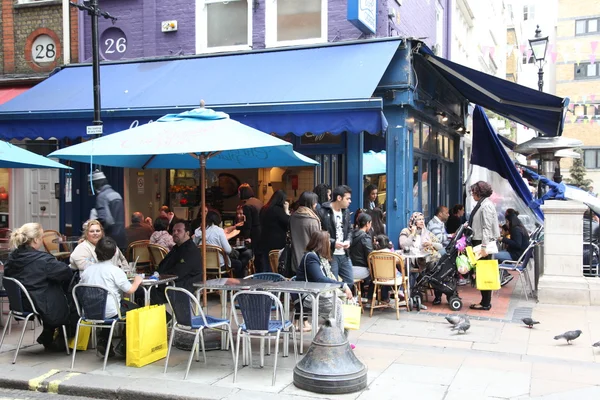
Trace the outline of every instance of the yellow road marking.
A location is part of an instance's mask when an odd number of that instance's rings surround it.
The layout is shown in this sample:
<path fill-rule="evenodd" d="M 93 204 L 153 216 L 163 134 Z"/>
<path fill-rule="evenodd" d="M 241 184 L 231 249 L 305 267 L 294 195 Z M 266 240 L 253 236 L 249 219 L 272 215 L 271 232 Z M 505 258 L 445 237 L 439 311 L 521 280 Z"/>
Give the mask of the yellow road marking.
<path fill-rule="evenodd" d="M 46 379 L 60 372 L 60 370 L 56 369 L 51 369 L 50 371 L 46 373 L 35 378 L 33 378 L 28 381 L 29 389 L 29 390 L 33 391 L 37 391 L 41 383 Z"/>
<path fill-rule="evenodd" d="M 48 393 L 51 393 L 58 394 L 58 389 L 60 384 L 75 376 L 77 376 L 81 374 L 79 373 L 73 372 L 75 373 L 68 373 L 64 378 L 55 380 L 49 382 L 48 387 Z"/>

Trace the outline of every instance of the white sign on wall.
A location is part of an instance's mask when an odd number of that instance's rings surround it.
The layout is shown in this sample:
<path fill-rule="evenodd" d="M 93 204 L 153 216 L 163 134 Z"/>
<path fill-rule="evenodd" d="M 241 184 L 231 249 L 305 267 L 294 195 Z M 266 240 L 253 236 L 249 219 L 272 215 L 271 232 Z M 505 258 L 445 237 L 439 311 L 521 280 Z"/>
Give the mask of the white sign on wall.
<path fill-rule="evenodd" d="M 354 25 L 363 32 L 367 34 L 376 34 L 377 16 L 377 0 L 348 0 L 347 15 L 347 19 Z"/>
<path fill-rule="evenodd" d="M 138 177 L 137 180 L 137 188 L 138 194 L 144 194 L 145 185 L 144 178 L 145 177 Z"/>

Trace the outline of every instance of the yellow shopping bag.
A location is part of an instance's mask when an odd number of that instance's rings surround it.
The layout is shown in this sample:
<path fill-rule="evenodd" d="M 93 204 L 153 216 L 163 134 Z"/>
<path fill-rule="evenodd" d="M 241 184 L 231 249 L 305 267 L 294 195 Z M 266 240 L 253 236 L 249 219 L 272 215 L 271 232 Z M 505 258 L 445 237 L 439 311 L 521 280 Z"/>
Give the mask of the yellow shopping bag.
<path fill-rule="evenodd" d="M 499 269 L 498 264 L 498 260 L 478 260 L 476 268 L 476 286 L 478 290 L 499 290 L 501 286 L 500 281 Z"/>
<path fill-rule="evenodd" d="M 344 329 L 351 330 L 356 330 L 360 329 L 361 315 L 361 307 L 356 304 L 342 304 L 342 312 L 344 324 Z"/>
<path fill-rule="evenodd" d="M 83 351 L 87 350 L 91 333 L 91 327 L 87 326 L 80 326 L 79 331 L 77 343 L 77 351 Z M 69 339 L 68 344 L 70 349 L 74 349 L 74 345 L 75 337 Z M 82 324 L 86 324 L 83 321 Z"/>
<path fill-rule="evenodd" d="M 473 267 L 476 266 L 477 262 L 478 262 L 478 258 L 474 252 L 473 247 L 471 246 L 467 246 L 466 249 L 466 251 L 469 262 Z"/>
<path fill-rule="evenodd" d="M 164 305 L 139 308 L 128 311 L 126 315 L 126 366 L 141 367 L 154 362 L 165 357 L 167 353 L 167 340 L 166 311 Z"/>

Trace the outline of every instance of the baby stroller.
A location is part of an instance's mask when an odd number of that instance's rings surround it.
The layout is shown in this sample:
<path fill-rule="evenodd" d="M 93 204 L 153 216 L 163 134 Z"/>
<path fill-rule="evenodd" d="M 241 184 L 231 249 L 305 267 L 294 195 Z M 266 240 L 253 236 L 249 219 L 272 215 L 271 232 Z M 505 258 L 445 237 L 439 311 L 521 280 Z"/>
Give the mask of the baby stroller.
<path fill-rule="evenodd" d="M 418 274 L 411 288 L 411 297 L 409 301 L 412 309 L 413 308 L 420 312 L 422 301 L 422 293 L 430 287 L 441 292 L 448 298 L 449 305 L 451 310 L 456 311 L 460 310 L 463 304 L 461 299 L 458 295 L 457 289 L 458 273 L 456 265 L 456 259 L 458 255 L 458 251 L 456 248 L 456 243 L 463 235 L 467 236 L 467 241 L 470 237 L 470 229 L 461 224 L 455 235 L 446 248 L 446 253 L 434 264 L 428 265 L 426 269 Z"/>

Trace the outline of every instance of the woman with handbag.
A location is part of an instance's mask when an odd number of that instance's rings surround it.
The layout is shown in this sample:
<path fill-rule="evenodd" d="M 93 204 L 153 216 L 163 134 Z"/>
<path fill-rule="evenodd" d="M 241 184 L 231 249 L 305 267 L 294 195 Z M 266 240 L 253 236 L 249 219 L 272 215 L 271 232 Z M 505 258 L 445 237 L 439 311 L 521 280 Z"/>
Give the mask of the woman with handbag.
<path fill-rule="evenodd" d="M 472 241 L 473 246 L 481 245 L 480 259 L 491 259 L 489 253 L 497 252 L 497 248 L 496 239 L 500 237 L 500 233 L 497 215 L 495 206 L 489 198 L 493 192 L 491 187 L 486 181 L 479 181 L 471 186 L 470 190 L 473 198 L 477 203 L 470 216 L 468 223 L 473 232 Z M 491 310 L 491 306 L 492 290 L 480 290 L 482 298 L 480 304 L 472 304 L 469 308 L 479 310 Z M 496 251 L 489 251 L 493 247 Z M 486 249 L 489 245 L 490 249 Z"/>
<path fill-rule="evenodd" d="M 341 291 L 329 292 L 320 296 L 318 315 L 328 318 L 335 314 L 335 321 L 337 326 L 343 331 L 344 328 L 342 310 L 342 302 L 338 296 L 339 295 L 345 296 L 349 301 L 353 299 L 352 292 L 346 283 L 338 281 L 332 272 L 330 263 L 331 255 L 330 237 L 328 231 L 316 231 L 311 234 L 310 240 L 306 248 L 307 252 L 303 257 L 298 268 L 296 279 L 298 281 L 330 283 L 339 285 Z M 308 296 L 302 301 L 305 308 L 312 308 L 312 297 Z"/>

